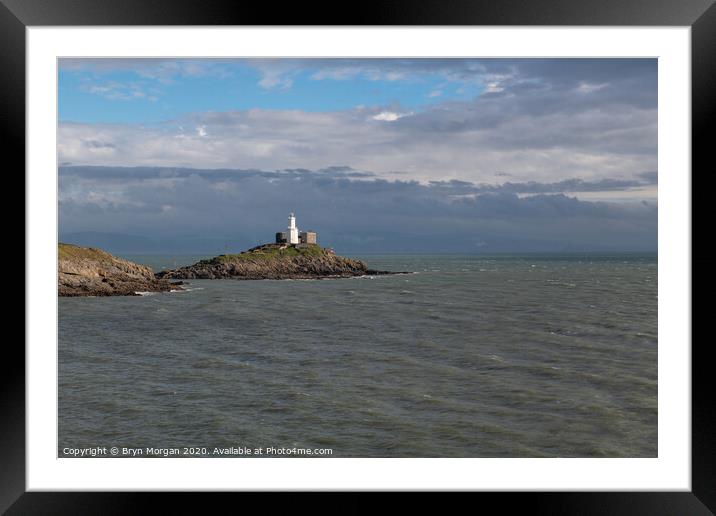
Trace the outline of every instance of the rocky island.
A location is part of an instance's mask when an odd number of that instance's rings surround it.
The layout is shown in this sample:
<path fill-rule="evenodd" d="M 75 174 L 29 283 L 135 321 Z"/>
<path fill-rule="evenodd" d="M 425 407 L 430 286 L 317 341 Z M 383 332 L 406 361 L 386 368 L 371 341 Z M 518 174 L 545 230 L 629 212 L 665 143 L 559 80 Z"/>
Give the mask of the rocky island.
<path fill-rule="evenodd" d="M 157 273 L 157 278 L 164 279 L 231 279 L 246 280 L 269 279 L 308 279 L 341 278 L 370 275 L 395 274 L 400 273 L 369 269 L 365 262 L 336 255 L 332 250 L 323 248 L 316 244 L 305 244 L 295 245 L 283 243 L 261 245 L 238 254 L 226 254 L 200 261 L 192 265 Z"/>
<path fill-rule="evenodd" d="M 276 232 L 276 243 L 267 243 L 236 254 L 224 254 L 175 269 L 162 271 L 155 274 L 150 268 L 114 256 L 100 249 L 60 243 L 58 249 L 58 287 L 60 296 L 95 296 L 138 295 L 145 292 L 167 292 L 181 289 L 182 281 L 168 281 L 191 279 L 235 279 L 239 280 L 280 279 L 311 279 L 344 278 L 373 275 L 406 274 L 405 272 L 395 272 L 370 269 L 364 261 L 337 256 L 332 249 L 324 248 L 317 244 L 317 234 L 313 231 L 298 231 L 295 220 L 295 215 L 291 212 L 286 232 Z"/>
<path fill-rule="evenodd" d="M 100 249 L 76 246 L 71 244 L 59 243 L 58 248 L 58 295 L 66 297 L 89 296 L 128 296 L 137 295 L 141 292 L 168 292 L 172 290 L 181 290 L 177 283 L 172 283 L 165 279 L 157 278 L 150 268 L 114 256 Z"/>

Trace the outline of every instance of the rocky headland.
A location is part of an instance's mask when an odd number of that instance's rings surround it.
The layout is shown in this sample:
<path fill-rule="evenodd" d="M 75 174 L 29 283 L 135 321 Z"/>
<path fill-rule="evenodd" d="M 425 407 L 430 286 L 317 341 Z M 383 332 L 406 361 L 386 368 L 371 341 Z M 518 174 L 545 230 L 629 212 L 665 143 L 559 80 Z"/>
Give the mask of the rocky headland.
<path fill-rule="evenodd" d="M 157 278 L 151 268 L 116 257 L 100 249 L 83 247 L 61 243 L 58 246 L 58 295 L 71 297 L 82 296 L 130 296 L 137 295 L 141 292 L 168 292 L 172 290 L 180 290 L 179 283 L 171 283 L 166 279 Z"/>
<path fill-rule="evenodd" d="M 265 244 L 237 254 L 227 254 L 200 261 L 192 265 L 157 273 L 157 278 L 166 279 L 231 279 L 246 280 L 269 279 L 308 279 L 341 278 L 370 275 L 401 274 L 394 272 L 369 269 L 365 262 L 338 256 L 331 250 L 323 248 L 315 244 L 304 244 L 299 246 L 288 244 Z"/>

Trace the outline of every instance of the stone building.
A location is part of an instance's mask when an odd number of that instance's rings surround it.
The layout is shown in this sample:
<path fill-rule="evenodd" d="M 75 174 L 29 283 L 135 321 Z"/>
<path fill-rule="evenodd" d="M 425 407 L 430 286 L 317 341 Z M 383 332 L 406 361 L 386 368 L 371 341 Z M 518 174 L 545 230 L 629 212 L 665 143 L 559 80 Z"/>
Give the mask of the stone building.
<path fill-rule="evenodd" d="M 299 242 L 303 244 L 317 244 L 317 233 L 312 231 L 303 231 L 299 233 Z"/>

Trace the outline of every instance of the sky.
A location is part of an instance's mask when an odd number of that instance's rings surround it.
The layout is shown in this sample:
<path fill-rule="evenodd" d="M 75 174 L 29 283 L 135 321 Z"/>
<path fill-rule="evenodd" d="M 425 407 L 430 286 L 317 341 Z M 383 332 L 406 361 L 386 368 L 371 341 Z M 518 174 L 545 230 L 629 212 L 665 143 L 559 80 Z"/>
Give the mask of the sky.
<path fill-rule="evenodd" d="M 195 253 L 238 251 L 273 239 L 274 232 L 284 229 L 288 212 L 296 212 L 299 228 L 317 230 L 320 243 L 345 253 L 457 253 L 591 251 L 656 251 L 657 239 L 657 60 L 647 59 L 60 59 L 58 93 L 59 232 L 61 240 L 103 247 L 112 252 Z"/>

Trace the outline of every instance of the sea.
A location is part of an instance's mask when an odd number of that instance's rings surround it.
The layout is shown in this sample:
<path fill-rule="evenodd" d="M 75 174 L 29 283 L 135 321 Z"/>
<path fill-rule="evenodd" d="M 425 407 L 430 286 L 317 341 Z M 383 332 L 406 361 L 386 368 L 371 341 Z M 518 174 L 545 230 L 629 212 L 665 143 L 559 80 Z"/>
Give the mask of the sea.
<path fill-rule="evenodd" d="M 78 450 L 105 447 L 118 455 L 230 457 L 244 456 L 383 457 L 657 457 L 657 258 L 656 254 L 528 254 L 520 255 L 356 255 L 374 269 L 407 271 L 411 274 L 322 280 L 189 280 L 185 291 L 130 297 L 59 298 L 58 385 L 58 457 L 82 456 Z M 190 264 L 205 256 L 124 256 L 158 270 Z"/>

